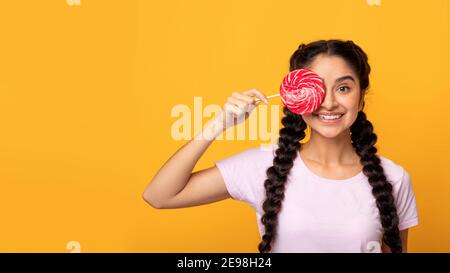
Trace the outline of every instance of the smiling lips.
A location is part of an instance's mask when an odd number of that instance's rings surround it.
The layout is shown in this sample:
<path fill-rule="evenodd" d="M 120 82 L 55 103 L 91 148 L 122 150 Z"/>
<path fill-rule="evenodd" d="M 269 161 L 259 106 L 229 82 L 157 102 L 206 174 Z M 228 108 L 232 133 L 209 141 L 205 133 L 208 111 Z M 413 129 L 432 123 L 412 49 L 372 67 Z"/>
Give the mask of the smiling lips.
<path fill-rule="evenodd" d="M 339 113 L 337 114 L 318 114 L 316 115 L 320 121 L 326 122 L 328 123 L 332 122 L 336 122 L 340 120 L 344 114 L 339 114 Z"/>
<path fill-rule="evenodd" d="M 344 113 L 339 112 L 320 112 L 318 113 L 314 113 L 317 115 L 340 115 Z"/>

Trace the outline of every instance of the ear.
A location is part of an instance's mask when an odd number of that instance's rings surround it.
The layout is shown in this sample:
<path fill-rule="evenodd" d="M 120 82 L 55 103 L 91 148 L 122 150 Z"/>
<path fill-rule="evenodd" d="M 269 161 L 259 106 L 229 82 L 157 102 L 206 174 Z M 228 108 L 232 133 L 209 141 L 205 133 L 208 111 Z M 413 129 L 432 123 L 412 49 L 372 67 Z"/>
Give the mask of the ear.
<path fill-rule="evenodd" d="M 362 99 L 359 104 L 359 111 L 362 111 L 364 109 L 365 103 L 364 99 Z"/>

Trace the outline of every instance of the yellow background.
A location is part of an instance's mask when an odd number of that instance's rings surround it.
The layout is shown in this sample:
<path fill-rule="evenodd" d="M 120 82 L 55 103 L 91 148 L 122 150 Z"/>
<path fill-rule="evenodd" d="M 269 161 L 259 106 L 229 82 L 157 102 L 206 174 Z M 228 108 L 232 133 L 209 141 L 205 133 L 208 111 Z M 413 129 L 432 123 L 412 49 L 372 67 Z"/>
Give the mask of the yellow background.
<path fill-rule="evenodd" d="M 193 208 L 170 210 L 154 210 L 141 199 L 143 189 L 163 163 L 187 141 L 173 141 L 170 132 L 174 119 L 169 113 L 176 104 L 193 106 L 193 96 L 202 96 L 204 104 L 222 104 L 231 93 L 257 87 L 268 95 L 277 90 L 282 77 L 288 70 L 289 57 L 301 42 L 333 38 L 352 39 L 368 53 L 372 67 L 371 88 L 366 100 L 366 111 L 376 130 L 380 154 L 403 166 L 411 175 L 419 208 L 420 225 L 410 230 L 409 252 L 450 252 L 450 176 L 448 166 L 450 131 L 449 120 L 450 0 L 413 1 L 383 0 L 381 6 L 369 6 L 365 0 L 276 1 L 204 0 L 155 1 L 145 0 L 135 1 L 81 0 L 81 6 L 69 6 L 65 0 L 0 1 L 0 100 L 1 106 L 0 167 L 0 252 L 70 252 L 66 247 L 69 241 L 78 241 L 83 252 L 257 252 L 259 237 L 254 213 L 247 204 L 230 200 Z M 215 141 L 197 164 L 195 170 L 206 168 L 218 160 L 259 144 L 255 141 Z M 280 103 L 278 98 L 270 103 Z"/>

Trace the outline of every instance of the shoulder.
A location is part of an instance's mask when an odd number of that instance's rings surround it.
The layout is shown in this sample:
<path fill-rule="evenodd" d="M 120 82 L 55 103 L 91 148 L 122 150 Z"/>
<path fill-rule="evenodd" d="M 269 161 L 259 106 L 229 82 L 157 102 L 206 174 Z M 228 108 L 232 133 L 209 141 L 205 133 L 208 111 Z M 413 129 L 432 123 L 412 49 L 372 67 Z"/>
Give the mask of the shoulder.
<path fill-rule="evenodd" d="M 408 173 L 403 167 L 391 160 L 386 158 L 382 158 L 382 164 L 386 175 L 388 180 L 392 184 L 393 188 L 392 193 L 395 199 L 395 203 L 397 208 L 397 212 L 399 217 L 399 222 L 398 226 L 400 230 L 404 230 L 413 226 L 418 225 L 418 215 L 417 206 L 415 198 L 415 194 L 411 180 L 411 179 Z"/>
<path fill-rule="evenodd" d="M 253 180 L 256 177 L 261 177 L 265 175 L 265 171 L 269 166 L 273 164 L 273 160 L 275 152 L 272 145 L 268 146 L 259 146 L 245 149 L 245 150 L 235 153 L 229 156 L 216 161 L 215 165 L 220 169 L 222 173 L 229 173 L 236 177 L 236 179 L 242 180 L 246 177 L 252 177 Z"/>
<path fill-rule="evenodd" d="M 221 173 L 228 191 L 233 199 L 237 200 L 241 200 L 248 203 L 253 207 L 256 208 L 256 204 L 262 199 L 265 193 L 264 188 L 264 183 L 266 176 L 266 170 L 272 164 L 273 158 L 273 146 L 259 146 L 257 147 L 248 148 L 218 161 L 215 164 Z"/>
<path fill-rule="evenodd" d="M 242 151 L 235 153 L 235 154 L 223 159 L 224 160 L 231 160 L 229 161 L 237 160 L 241 160 L 256 164 L 257 163 L 267 163 L 267 161 L 272 161 L 274 157 L 275 153 L 276 145 L 269 145 L 265 146 L 261 145 L 256 147 L 248 148 Z"/>
<path fill-rule="evenodd" d="M 379 156 L 385 175 L 388 181 L 395 185 L 396 184 L 400 183 L 405 180 L 405 176 L 409 179 L 409 175 L 405 169 L 399 164 L 391 159 L 388 158 L 383 156 Z"/>

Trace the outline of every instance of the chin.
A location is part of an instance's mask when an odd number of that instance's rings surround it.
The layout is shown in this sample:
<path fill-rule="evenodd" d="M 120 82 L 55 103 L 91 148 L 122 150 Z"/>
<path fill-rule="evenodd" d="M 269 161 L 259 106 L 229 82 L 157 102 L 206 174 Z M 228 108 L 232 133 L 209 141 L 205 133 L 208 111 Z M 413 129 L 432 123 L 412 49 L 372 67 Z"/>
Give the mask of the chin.
<path fill-rule="evenodd" d="M 330 138 L 330 139 L 338 137 L 346 131 L 341 128 L 318 128 L 318 130 L 312 129 L 316 131 L 317 135 L 318 134 L 325 138 Z"/>
<path fill-rule="evenodd" d="M 325 138 L 335 138 L 339 136 L 342 132 L 340 131 L 331 132 L 331 130 L 326 130 L 325 132 L 321 131 L 317 131 L 318 134 Z"/>

